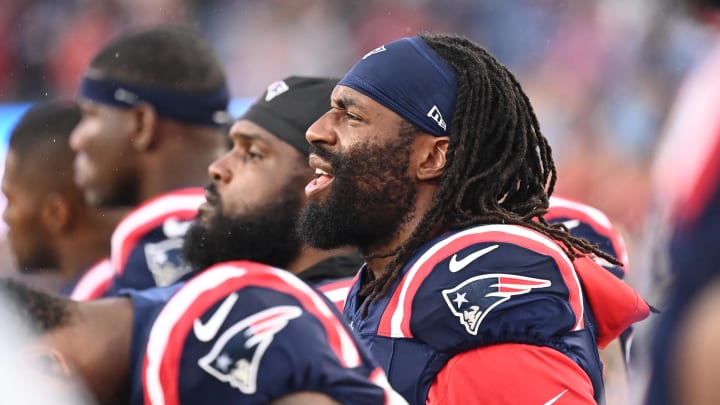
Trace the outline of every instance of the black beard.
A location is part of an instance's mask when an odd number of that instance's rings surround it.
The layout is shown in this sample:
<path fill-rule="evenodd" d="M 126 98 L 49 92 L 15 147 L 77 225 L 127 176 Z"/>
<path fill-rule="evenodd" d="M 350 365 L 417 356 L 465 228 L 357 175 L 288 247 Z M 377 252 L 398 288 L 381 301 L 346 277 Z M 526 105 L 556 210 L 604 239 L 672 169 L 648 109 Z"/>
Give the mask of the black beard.
<path fill-rule="evenodd" d="M 282 198 L 276 201 L 251 210 L 250 213 L 239 216 L 230 216 L 222 214 L 222 204 L 219 198 L 216 214 L 206 226 L 198 220 L 186 233 L 183 245 L 183 254 L 187 263 L 191 265 L 194 271 L 201 271 L 217 263 L 238 260 L 249 260 L 285 269 L 299 254 L 301 242 L 295 230 L 297 215 L 303 204 L 303 199 L 298 190 L 303 188 L 297 183 L 301 181 L 304 185 L 305 177 L 292 179 L 280 193 Z M 209 186 L 208 191 L 213 192 L 214 186 Z"/>
<path fill-rule="evenodd" d="M 368 253 L 391 240 L 402 224 L 410 220 L 414 209 L 417 190 L 414 181 L 407 174 L 410 159 L 412 138 L 407 136 L 385 145 L 360 144 L 349 153 L 338 155 L 333 154 L 324 149 L 314 147 L 312 151 L 332 165 L 334 177 L 329 194 L 324 201 L 315 201 L 311 199 L 302 211 L 298 220 L 298 232 L 309 246 L 324 249 L 331 249 L 343 246 L 358 247 L 363 253 Z"/>

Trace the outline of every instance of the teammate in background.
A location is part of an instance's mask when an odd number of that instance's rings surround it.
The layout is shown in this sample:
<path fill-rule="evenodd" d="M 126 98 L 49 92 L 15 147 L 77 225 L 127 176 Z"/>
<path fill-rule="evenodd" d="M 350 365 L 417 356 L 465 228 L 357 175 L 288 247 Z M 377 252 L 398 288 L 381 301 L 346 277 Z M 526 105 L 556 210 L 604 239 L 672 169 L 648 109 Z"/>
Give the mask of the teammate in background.
<path fill-rule="evenodd" d="M 340 267 L 330 257 L 344 251 L 324 252 L 304 247 L 293 232 L 294 219 L 305 202 L 303 186 L 313 175 L 306 162 L 308 144 L 304 141 L 304 130 L 324 112 L 336 79 L 293 77 L 272 84 L 267 91 L 229 131 L 234 148 L 211 165 L 208 173 L 214 180 L 198 218 L 185 237 L 184 251 L 197 274 L 191 280 L 168 287 L 125 292 L 125 296 L 74 305 L 11 283 L 0 284 L 27 317 L 34 319 L 45 334 L 42 354 L 54 349 L 59 355 L 42 359 L 54 365 L 50 370 L 69 370 L 57 380 L 81 378 L 101 403 L 129 403 L 133 404 L 268 403 L 282 397 L 282 403 L 316 403 L 401 404 L 406 402 L 388 388 L 382 369 L 374 365 L 333 309 L 332 304 L 291 274 L 313 272 L 320 278 L 333 277 Z M 288 265 L 289 273 L 251 262 L 227 262 L 243 258 Z M 319 263 L 333 264 L 332 269 L 320 267 Z"/>
<path fill-rule="evenodd" d="M 662 314 L 653 328 L 651 375 L 646 403 L 652 405 L 679 404 L 695 404 L 700 405 L 720 403 L 720 386 L 717 382 L 717 376 L 720 371 L 720 328 L 717 323 L 720 318 L 720 238 L 720 169 L 718 155 L 720 148 L 720 114 L 717 109 L 720 98 L 720 36 L 714 47 L 700 64 L 691 71 L 681 87 L 668 118 L 653 167 L 653 184 L 659 215 L 668 233 L 666 241 L 659 246 L 659 252 L 669 251 L 670 283 L 666 291 Z M 716 30 L 720 25 L 720 0 L 690 0 L 685 3 L 690 6 L 698 18 L 713 25 Z M 654 270 L 664 263 L 653 263 Z"/>
<path fill-rule="evenodd" d="M 181 261 L 182 238 L 204 199 L 207 166 L 228 148 L 224 136 L 229 117 L 226 112 L 228 95 L 224 71 L 214 52 L 202 37 L 190 29 L 179 27 L 161 27 L 120 36 L 97 53 L 84 74 L 79 94 L 83 117 L 71 136 L 70 144 L 77 154 L 75 161 L 75 180 L 83 190 L 87 201 L 96 207 L 135 207 L 113 231 L 111 246 L 111 262 L 116 273 L 109 294 L 126 287 L 139 289 L 172 284 L 190 271 Z"/>
<path fill-rule="evenodd" d="M 593 244 L 606 253 L 619 260 L 621 266 L 599 259 L 597 263 L 623 281 L 629 269 L 629 261 L 628 254 L 622 234 L 613 224 L 606 214 L 596 208 L 572 199 L 553 195 L 550 199 L 550 206 L 544 217 L 550 224 L 561 223 L 568 229 L 571 235 L 582 238 Z M 606 394 L 606 403 L 619 405 L 630 403 L 629 369 L 630 363 L 630 351 L 633 338 L 633 330 L 632 326 L 622 332 L 619 337 L 600 352 L 603 368 L 603 376 Z"/>
<path fill-rule="evenodd" d="M 305 246 L 295 231 L 297 216 L 306 203 L 304 188 L 314 175 L 307 162 L 310 147 L 305 139 L 305 130 L 318 118 L 326 112 L 331 93 L 339 79 L 294 76 L 270 84 L 266 90 L 240 119 L 232 125 L 228 135 L 234 147 L 210 165 L 208 171 L 212 184 L 206 188 L 207 202 L 200 207 L 197 220 L 185 236 L 189 247 L 201 245 L 203 249 L 191 249 L 184 251 L 187 262 L 197 269 L 202 269 L 220 261 L 251 260 L 288 270 L 323 291 L 341 308 L 352 280 L 363 262 L 355 250 L 319 250 Z"/>
<path fill-rule="evenodd" d="M 423 33 L 418 37 L 400 39 L 369 52 L 345 76 L 333 92 L 330 111 L 308 128 L 307 139 L 314 147 L 309 160 L 317 178 L 307 185 L 308 204 L 298 223 L 307 244 L 321 248 L 356 245 L 367 260 L 345 303 L 345 316 L 385 369 L 392 386 L 412 404 L 465 403 L 594 403 L 603 401 L 602 367 L 598 357 L 598 346 L 603 347 L 634 322 L 648 316 L 649 307 L 630 287 L 594 262 L 593 255 L 618 265 L 618 260 L 581 239 L 573 238 L 563 226 L 550 226 L 541 218 L 547 211 L 556 176 L 549 145 L 540 132 L 532 107 L 512 74 L 482 48 L 459 36 Z"/>
<path fill-rule="evenodd" d="M 7 279 L 0 279 L 0 293 L 10 300 L 23 319 L 31 320 L 39 329 L 43 337 L 18 350 L 27 349 L 27 363 L 47 363 L 48 380 L 54 383 L 82 381 L 91 395 L 101 404 L 265 404 L 271 403 L 284 404 L 406 404 L 389 386 L 384 373 L 344 323 L 330 301 L 288 272 L 257 263 L 241 261 L 222 263 L 205 270 L 188 281 L 142 291 L 132 290 L 130 297 L 109 297 L 87 302 L 75 302 L 46 294 Z"/>
<path fill-rule="evenodd" d="M 126 211 L 117 209 L 98 209 L 88 206 L 83 197 L 82 192 L 73 181 L 73 164 L 74 154 L 67 143 L 73 129 L 80 120 L 80 110 L 73 101 L 50 101 L 34 104 L 22 117 L 10 134 L 1 189 L 7 198 L 7 205 L 3 213 L 3 219 L 9 227 L 8 236 L 19 270 L 24 273 L 28 272 L 51 271 L 58 274 L 62 282 L 60 294 L 79 300 L 92 299 L 102 295 L 109 286 L 112 273 L 108 258 L 111 232 Z"/>

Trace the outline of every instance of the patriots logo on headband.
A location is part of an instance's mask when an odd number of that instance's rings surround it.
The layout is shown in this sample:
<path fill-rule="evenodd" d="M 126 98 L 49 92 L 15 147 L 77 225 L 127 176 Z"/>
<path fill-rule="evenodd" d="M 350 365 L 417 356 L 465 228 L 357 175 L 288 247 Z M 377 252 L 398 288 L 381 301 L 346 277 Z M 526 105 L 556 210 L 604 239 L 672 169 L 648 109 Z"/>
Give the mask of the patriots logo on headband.
<path fill-rule="evenodd" d="M 260 362 L 265 352 L 272 342 L 276 334 L 282 330 L 291 320 L 300 316 L 303 311 L 297 306 L 277 306 L 259 312 L 241 320 L 233 325 L 220 336 L 209 353 L 198 360 L 198 365 L 204 370 L 219 380 L 228 384 L 245 394 L 254 394 L 257 389 L 257 379 Z"/>
<path fill-rule="evenodd" d="M 476 335 L 482 322 L 490 311 L 513 296 L 529 293 L 533 289 L 550 287 L 552 283 L 548 280 L 505 274 L 486 274 L 467 279 L 452 289 L 447 289 L 442 291 L 443 298 L 453 314 L 459 318 L 461 323 L 469 334 Z"/>
<path fill-rule="evenodd" d="M 290 89 L 286 82 L 282 81 L 276 81 L 268 85 L 267 90 L 265 97 L 265 101 L 269 102 L 271 100 L 279 95 L 284 93 Z"/>

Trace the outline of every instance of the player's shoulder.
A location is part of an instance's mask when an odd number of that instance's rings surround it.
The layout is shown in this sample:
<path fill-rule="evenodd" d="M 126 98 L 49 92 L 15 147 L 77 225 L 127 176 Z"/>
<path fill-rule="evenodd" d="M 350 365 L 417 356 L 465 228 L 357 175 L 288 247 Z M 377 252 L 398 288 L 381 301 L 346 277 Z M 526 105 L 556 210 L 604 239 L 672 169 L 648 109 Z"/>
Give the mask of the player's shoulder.
<path fill-rule="evenodd" d="M 192 224 L 200 204 L 205 200 L 203 188 L 186 188 L 162 194 L 147 201 L 137 207 L 122 219 L 113 232 L 111 239 L 111 263 L 116 274 L 113 289 L 124 287 L 145 288 L 172 284 L 189 272 L 189 268 L 183 263 L 181 252 L 184 235 Z"/>
<path fill-rule="evenodd" d="M 174 294 L 157 318 L 148 339 L 144 369 L 146 394 L 157 398 L 182 395 L 184 399 L 206 396 L 206 400 L 241 397 L 250 400 L 276 398 L 305 386 L 331 391 L 335 386 L 321 386 L 331 375 L 348 373 L 358 386 L 381 392 L 368 379 L 373 366 L 366 355 L 358 347 L 350 332 L 337 317 L 331 303 L 319 293 L 288 272 L 254 262 L 230 262 L 216 265 L 197 275 Z M 164 377 L 169 372 L 178 377 L 167 383 Z M 192 381 L 202 382 L 202 386 L 192 387 Z M 348 370 L 363 369 L 364 375 Z M 271 364 L 285 364 L 281 369 Z"/>
<path fill-rule="evenodd" d="M 204 189 L 199 187 L 190 187 L 161 194 L 146 201 L 137 206 L 120 221 L 113 234 L 113 238 L 122 240 L 141 229 L 148 229 L 154 226 L 162 225 L 165 220 L 170 217 L 174 217 L 183 216 L 188 213 L 196 213 L 197 209 L 205 200 Z"/>
<path fill-rule="evenodd" d="M 378 334 L 396 337 L 418 337 L 441 347 L 460 344 L 488 343 L 500 335 L 521 334 L 513 325 L 538 328 L 534 332 L 538 334 L 549 334 L 581 326 L 582 312 L 582 292 L 571 261 L 560 246 L 550 238 L 529 228 L 515 225 L 482 225 L 445 235 L 425 246 L 406 267 L 396 289 L 392 294 L 379 325 Z M 542 307 L 543 321 L 517 324 L 517 320 L 529 315 L 534 304 Z M 540 324 L 553 316 L 557 318 L 552 323 L 544 326 Z"/>
<path fill-rule="evenodd" d="M 573 236 L 583 238 L 595 245 L 608 254 L 618 259 L 624 267 L 618 267 L 608 264 L 603 266 L 622 279 L 629 268 L 628 253 L 624 239 L 620 231 L 606 213 L 593 206 L 567 197 L 557 196 L 551 196 L 550 205 L 544 219 L 551 223 L 563 223 Z"/>

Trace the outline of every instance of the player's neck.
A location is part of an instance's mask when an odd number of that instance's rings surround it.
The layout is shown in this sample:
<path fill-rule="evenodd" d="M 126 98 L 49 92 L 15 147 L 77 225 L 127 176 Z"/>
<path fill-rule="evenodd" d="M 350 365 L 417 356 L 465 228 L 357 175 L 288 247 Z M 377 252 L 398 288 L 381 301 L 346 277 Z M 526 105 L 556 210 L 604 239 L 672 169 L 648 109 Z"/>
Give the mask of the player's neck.
<path fill-rule="evenodd" d="M 77 308 L 79 312 L 69 327 L 56 329 L 47 334 L 44 340 L 65 355 L 73 370 L 83 381 L 90 392 L 102 403 L 114 404 L 123 398 L 127 399 L 130 372 L 129 357 L 132 329 L 133 307 L 128 298 L 112 298 L 80 303 Z"/>
<path fill-rule="evenodd" d="M 384 243 L 362 249 L 362 254 L 367 264 L 367 268 L 377 279 L 386 271 L 387 267 L 396 256 L 400 248 L 410 239 L 428 210 L 434 195 L 434 189 L 430 188 L 420 188 L 418 191 L 417 200 L 412 213 Z M 438 232 L 433 232 L 425 238 L 428 240 L 435 236 Z"/>
<path fill-rule="evenodd" d="M 103 258 L 110 255 L 110 242 L 111 236 L 117 224 L 127 213 L 127 208 L 119 209 L 105 209 L 90 216 L 80 219 L 83 223 L 78 224 L 78 230 L 72 235 L 62 238 L 59 242 L 59 269 L 61 276 L 65 282 L 69 282 Z"/>
<path fill-rule="evenodd" d="M 297 275 L 303 272 L 322 261 L 332 257 L 344 255 L 352 253 L 354 250 L 351 248 L 342 248 L 330 250 L 322 250 L 313 248 L 303 245 L 300 249 L 299 253 L 296 258 L 291 261 L 287 266 L 287 270 L 292 273 Z"/>

